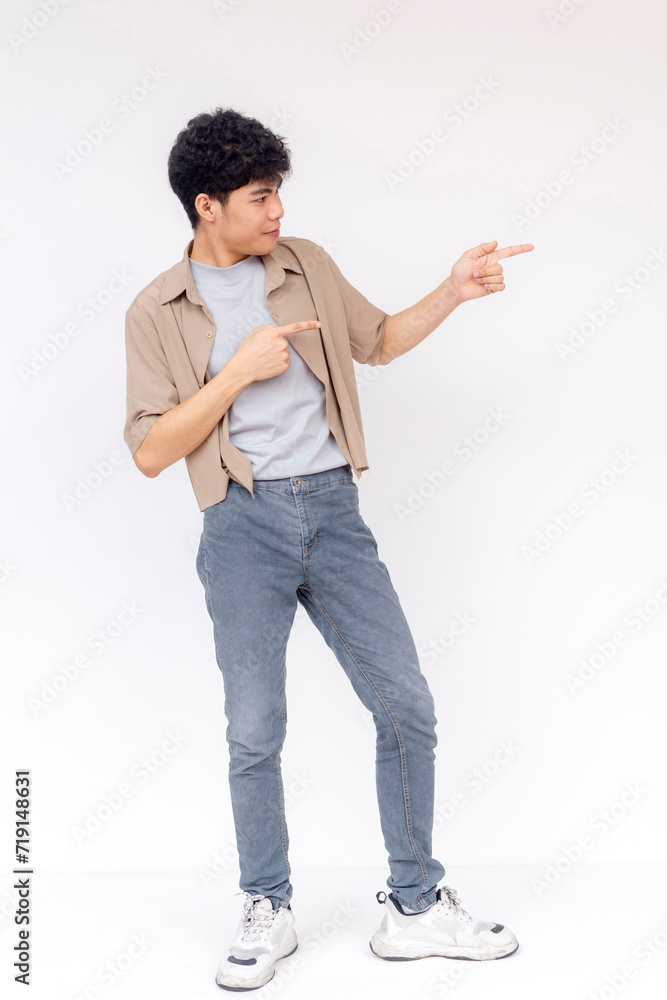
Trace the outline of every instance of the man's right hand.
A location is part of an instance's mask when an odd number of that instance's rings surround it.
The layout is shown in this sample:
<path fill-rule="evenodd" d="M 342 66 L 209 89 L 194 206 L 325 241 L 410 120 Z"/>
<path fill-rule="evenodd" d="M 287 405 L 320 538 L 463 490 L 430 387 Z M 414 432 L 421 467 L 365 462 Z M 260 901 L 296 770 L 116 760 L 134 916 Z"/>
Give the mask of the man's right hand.
<path fill-rule="evenodd" d="M 283 326 L 267 325 L 254 328 L 242 341 L 237 350 L 230 360 L 242 374 L 243 380 L 248 382 L 267 379 L 284 372 L 290 366 L 289 345 L 286 335 L 321 327 L 320 321 L 300 321 Z"/>
<path fill-rule="evenodd" d="M 152 478 L 178 460 L 188 455 L 204 441 L 245 386 L 256 380 L 267 379 L 286 370 L 290 366 L 289 349 L 286 335 L 320 327 L 320 321 L 303 321 L 282 326 L 268 325 L 255 328 L 246 336 L 235 353 L 217 375 L 211 379 L 190 397 L 158 416 L 148 431 L 144 440 L 133 456 L 136 465 L 145 475 Z"/>

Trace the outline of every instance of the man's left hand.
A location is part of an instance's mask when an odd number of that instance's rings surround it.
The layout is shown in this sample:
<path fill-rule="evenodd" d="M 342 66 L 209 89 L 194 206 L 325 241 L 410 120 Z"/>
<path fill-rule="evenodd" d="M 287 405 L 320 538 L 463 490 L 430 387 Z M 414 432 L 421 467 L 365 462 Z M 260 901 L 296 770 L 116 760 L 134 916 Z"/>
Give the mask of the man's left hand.
<path fill-rule="evenodd" d="M 502 259 L 535 249 L 533 244 L 521 244 L 498 249 L 493 249 L 498 241 L 494 240 L 479 245 L 466 251 L 452 267 L 450 278 L 450 282 L 455 293 L 461 302 L 481 297 L 505 289 L 502 266 L 498 262 Z"/>

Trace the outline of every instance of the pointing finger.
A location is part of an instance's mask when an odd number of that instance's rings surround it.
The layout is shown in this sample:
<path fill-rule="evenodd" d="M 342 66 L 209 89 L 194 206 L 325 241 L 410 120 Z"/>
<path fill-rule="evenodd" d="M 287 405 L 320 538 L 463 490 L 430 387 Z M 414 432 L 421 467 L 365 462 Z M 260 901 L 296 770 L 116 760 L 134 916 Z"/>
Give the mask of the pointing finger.
<path fill-rule="evenodd" d="M 530 251 L 534 249 L 534 245 L 530 244 L 522 244 L 518 245 L 515 245 L 503 248 L 492 252 L 491 256 L 497 260 L 513 256 L 522 253 Z"/>

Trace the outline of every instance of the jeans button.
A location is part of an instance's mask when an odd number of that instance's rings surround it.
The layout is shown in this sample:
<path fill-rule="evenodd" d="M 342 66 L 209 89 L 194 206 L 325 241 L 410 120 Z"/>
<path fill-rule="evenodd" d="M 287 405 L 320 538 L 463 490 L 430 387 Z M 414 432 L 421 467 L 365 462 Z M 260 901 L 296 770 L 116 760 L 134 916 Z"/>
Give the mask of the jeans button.
<path fill-rule="evenodd" d="M 293 481 L 295 485 L 300 485 L 302 482 L 303 481 L 299 478 L 295 478 Z"/>

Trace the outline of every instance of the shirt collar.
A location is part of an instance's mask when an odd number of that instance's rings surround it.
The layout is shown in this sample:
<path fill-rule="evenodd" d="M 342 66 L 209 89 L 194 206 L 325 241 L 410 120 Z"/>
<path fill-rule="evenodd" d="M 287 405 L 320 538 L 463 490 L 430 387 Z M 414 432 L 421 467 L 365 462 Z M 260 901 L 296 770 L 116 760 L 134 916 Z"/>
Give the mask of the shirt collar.
<path fill-rule="evenodd" d="M 203 304 L 197 291 L 191 269 L 189 256 L 194 244 L 194 236 L 186 246 L 181 260 L 167 271 L 160 294 L 160 304 L 165 304 L 185 292 L 188 299 L 197 304 Z M 289 270 L 303 274 L 303 270 L 298 261 L 286 247 L 280 242 L 286 237 L 279 237 L 275 248 L 271 253 L 260 255 L 264 263 L 267 277 L 267 292 L 283 283 L 285 271 Z"/>

